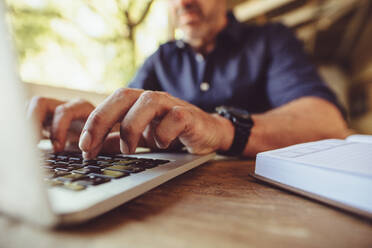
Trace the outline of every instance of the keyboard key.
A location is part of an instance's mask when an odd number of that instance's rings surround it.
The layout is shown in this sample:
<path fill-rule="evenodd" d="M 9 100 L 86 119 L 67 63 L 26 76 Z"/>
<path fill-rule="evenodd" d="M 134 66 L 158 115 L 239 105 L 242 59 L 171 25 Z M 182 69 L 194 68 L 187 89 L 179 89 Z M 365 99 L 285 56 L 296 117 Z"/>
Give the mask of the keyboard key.
<path fill-rule="evenodd" d="M 64 167 L 69 165 L 69 163 L 64 161 L 57 161 L 56 160 L 55 165 L 59 167 Z"/>
<path fill-rule="evenodd" d="M 84 167 L 85 166 L 79 163 L 71 163 L 67 166 L 70 167 L 71 167 L 75 169 L 79 169 Z"/>
<path fill-rule="evenodd" d="M 87 175 L 76 173 L 71 173 L 71 174 L 56 178 L 56 180 L 57 180 L 65 182 L 70 182 L 75 181 L 80 179 L 84 179 L 86 176 Z"/>
<path fill-rule="evenodd" d="M 68 156 L 62 155 L 57 155 L 57 158 L 63 160 L 67 160 L 68 158 Z"/>
<path fill-rule="evenodd" d="M 46 173 L 46 178 L 49 179 L 60 177 L 62 177 L 66 175 L 68 175 L 71 173 L 64 171 L 59 171 L 51 170 L 47 170 Z"/>
<path fill-rule="evenodd" d="M 56 163 L 60 162 L 67 163 L 70 161 L 67 159 L 58 159 L 57 157 L 56 162 Z"/>
<path fill-rule="evenodd" d="M 133 173 L 137 173 L 146 170 L 143 168 L 135 167 L 131 166 L 121 165 L 115 165 L 105 168 L 107 170 L 111 170 L 125 172 Z"/>
<path fill-rule="evenodd" d="M 92 166 L 86 166 L 86 167 L 71 171 L 74 173 L 85 174 L 95 173 L 99 173 L 101 170 L 101 168 L 100 167 Z"/>
<path fill-rule="evenodd" d="M 88 186 L 84 185 L 74 182 L 66 182 L 62 185 L 63 187 L 63 188 L 75 191 L 80 191 L 86 189 L 86 187 Z"/>
<path fill-rule="evenodd" d="M 112 160 L 112 157 L 108 156 L 105 156 L 101 155 L 96 157 L 98 158 L 96 159 L 103 160 Z"/>
<path fill-rule="evenodd" d="M 81 162 L 71 162 L 70 160 L 69 166 L 78 167 L 84 167 L 83 163 Z"/>
<path fill-rule="evenodd" d="M 66 153 L 65 155 L 69 157 L 69 159 L 72 158 L 80 158 L 78 159 L 83 160 L 82 154 L 80 153 Z"/>
<path fill-rule="evenodd" d="M 112 165 L 130 165 L 135 164 L 141 161 L 137 159 L 135 160 L 117 160 L 113 162 L 112 161 Z"/>
<path fill-rule="evenodd" d="M 45 180 L 46 182 L 50 187 L 61 186 L 64 184 L 62 181 L 60 181 L 53 179 L 47 179 Z"/>
<path fill-rule="evenodd" d="M 68 161 L 69 160 L 71 162 L 82 162 L 83 159 L 78 157 L 69 157 Z"/>
<path fill-rule="evenodd" d="M 83 160 L 82 164 L 86 166 L 91 165 L 93 165 L 97 164 L 97 160 Z"/>
<path fill-rule="evenodd" d="M 44 154 L 44 157 L 48 159 L 52 159 L 56 158 L 56 155 L 51 153 L 48 153 Z"/>
<path fill-rule="evenodd" d="M 61 171 L 68 172 L 76 168 L 71 167 L 73 168 L 61 167 L 56 167 L 55 170 L 57 171 Z"/>
<path fill-rule="evenodd" d="M 59 170 L 55 170 L 55 174 L 54 172 L 55 177 L 58 177 L 70 174 L 69 172 Z"/>
<path fill-rule="evenodd" d="M 85 180 L 80 180 L 76 181 L 76 183 L 87 186 L 91 186 L 90 185 L 94 186 L 98 185 L 111 181 L 111 179 L 110 178 L 100 177 L 90 176 L 90 177 L 83 179 Z"/>
<path fill-rule="evenodd" d="M 44 169 L 45 180 L 46 179 L 51 179 L 55 177 L 55 173 L 54 169 Z"/>
<path fill-rule="evenodd" d="M 129 176 L 129 173 L 127 172 L 115 171 L 109 170 L 105 170 L 105 168 L 102 172 L 101 170 L 101 174 L 93 173 L 88 175 L 88 176 L 101 177 L 113 179 L 116 179 L 124 177 Z"/>
<path fill-rule="evenodd" d="M 104 165 L 108 165 L 112 163 L 113 162 L 115 161 L 113 160 L 101 160 L 96 162 L 98 163 L 96 164 Z"/>
<path fill-rule="evenodd" d="M 43 165 L 42 168 L 47 169 L 53 169 L 56 167 L 53 165 Z"/>
<path fill-rule="evenodd" d="M 44 161 L 44 163 L 42 162 L 45 166 L 50 166 L 54 167 L 55 166 L 55 162 L 48 162 Z"/>
<path fill-rule="evenodd" d="M 97 164 L 99 163 L 92 165 L 93 166 L 99 167 L 99 168 L 103 169 L 107 167 L 113 165 L 111 164 Z"/>

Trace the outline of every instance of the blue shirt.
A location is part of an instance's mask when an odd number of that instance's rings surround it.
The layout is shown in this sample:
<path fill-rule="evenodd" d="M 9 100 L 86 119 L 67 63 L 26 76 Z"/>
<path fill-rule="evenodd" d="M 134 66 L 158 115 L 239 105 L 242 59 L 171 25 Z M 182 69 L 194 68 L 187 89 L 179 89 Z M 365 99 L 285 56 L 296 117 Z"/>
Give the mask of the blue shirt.
<path fill-rule="evenodd" d="M 335 96 L 319 77 L 315 68 L 304 53 L 302 43 L 298 41 L 290 30 L 281 24 L 268 24 L 264 26 L 251 26 L 238 22 L 230 12 L 228 18 L 228 25 L 217 36 L 215 49 L 205 57 L 198 54 L 186 43 L 180 40 L 169 42 L 160 46 L 158 50 L 146 60 L 128 87 L 152 90 L 165 91 L 176 97 L 183 99 L 209 112 L 213 112 L 216 106 L 225 105 L 246 109 L 252 113 L 260 113 L 277 107 L 304 96 L 316 96 L 327 100 L 334 104 L 341 109 Z"/>

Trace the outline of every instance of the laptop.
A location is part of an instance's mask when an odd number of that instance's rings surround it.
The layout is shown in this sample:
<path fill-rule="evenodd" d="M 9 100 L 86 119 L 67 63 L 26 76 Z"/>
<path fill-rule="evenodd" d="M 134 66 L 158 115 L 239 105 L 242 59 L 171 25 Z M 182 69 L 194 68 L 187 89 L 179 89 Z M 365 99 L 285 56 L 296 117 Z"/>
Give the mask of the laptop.
<path fill-rule="evenodd" d="M 0 108 L 0 213 L 49 227 L 61 225 L 67 225 L 85 221 L 102 214 L 203 163 L 213 158 L 215 154 L 211 154 L 200 156 L 183 153 L 153 153 L 129 155 L 101 156 L 96 160 L 84 161 L 79 153 L 43 154 L 37 147 L 35 125 L 26 119 L 25 106 L 26 100 L 24 90 L 18 76 L 15 55 L 12 49 L 11 39 L 7 30 L 5 19 L 5 6 L 4 1 L 0 1 L 0 81 L 1 87 Z"/>

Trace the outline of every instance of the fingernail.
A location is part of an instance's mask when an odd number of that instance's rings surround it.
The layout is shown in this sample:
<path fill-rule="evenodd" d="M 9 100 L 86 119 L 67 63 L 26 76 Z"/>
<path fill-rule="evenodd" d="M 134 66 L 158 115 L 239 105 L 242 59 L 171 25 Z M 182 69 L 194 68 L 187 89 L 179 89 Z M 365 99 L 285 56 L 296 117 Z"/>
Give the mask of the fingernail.
<path fill-rule="evenodd" d="M 54 141 L 52 142 L 53 144 L 54 150 L 55 152 L 60 151 L 61 145 L 58 141 Z"/>
<path fill-rule="evenodd" d="M 91 157 L 89 153 L 90 152 L 84 152 L 82 153 L 83 159 L 87 160 L 91 159 Z"/>
<path fill-rule="evenodd" d="M 123 154 L 128 154 L 130 153 L 128 145 L 126 144 L 127 143 L 121 140 L 120 143 L 120 149 Z"/>
<path fill-rule="evenodd" d="M 79 143 L 79 148 L 84 151 L 85 151 L 89 150 L 92 140 L 91 134 L 87 131 L 88 130 L 84 131 L 80 138 Z"/>
<path fill-rule="evenodd" d="M 168 148 L 169 144 L 167 145 L 168 144 L 164 144 L 160 142 L 156 139 L 155 138 L 155 143 L 158 148 L 160 149 L 164 149 Z"/>

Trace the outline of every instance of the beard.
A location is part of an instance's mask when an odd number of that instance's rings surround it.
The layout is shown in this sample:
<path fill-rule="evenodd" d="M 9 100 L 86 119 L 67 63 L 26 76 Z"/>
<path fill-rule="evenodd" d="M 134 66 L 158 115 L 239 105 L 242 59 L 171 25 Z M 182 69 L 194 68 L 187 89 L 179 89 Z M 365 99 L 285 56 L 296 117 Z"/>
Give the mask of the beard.
<path fill-rule="evenodd" d="M 178 8 L 174 9 L 174 18 L 176 26 L 183 32 L 183 40 L 195 48 L 201 48 L 206 47 L 213 43 L 216 36 L 226 21 L 225 17 L 226 6 L 222 5 L 217 7 L 213 9 L 209 8 L 203 9 L 199 3 L 195 1 L 190 1 L 190 3 L 182 5 L 178 5 Z"/>
<path fill-rule="evenodd" d="M 192 46 L 198 47 L 202 45 L 206 41 L 208 36 L 210 32 L 206 25 L 200 25 L 202 26 L 193 27 L 185 27 L 182 29 L 184 34 L 183 40 L 188 43 Z"/>
<path fill-rule="evenodd" d="M 199 47 L 204 43 L 208 36 L 211 32 L 211 26 L 210 22 L 212 17 L 206 15 L 198 4 L 193 2 L 177 9 L 176 13 L 176 24 L 183 32 L 183 40 L 193 46 Z"/>

